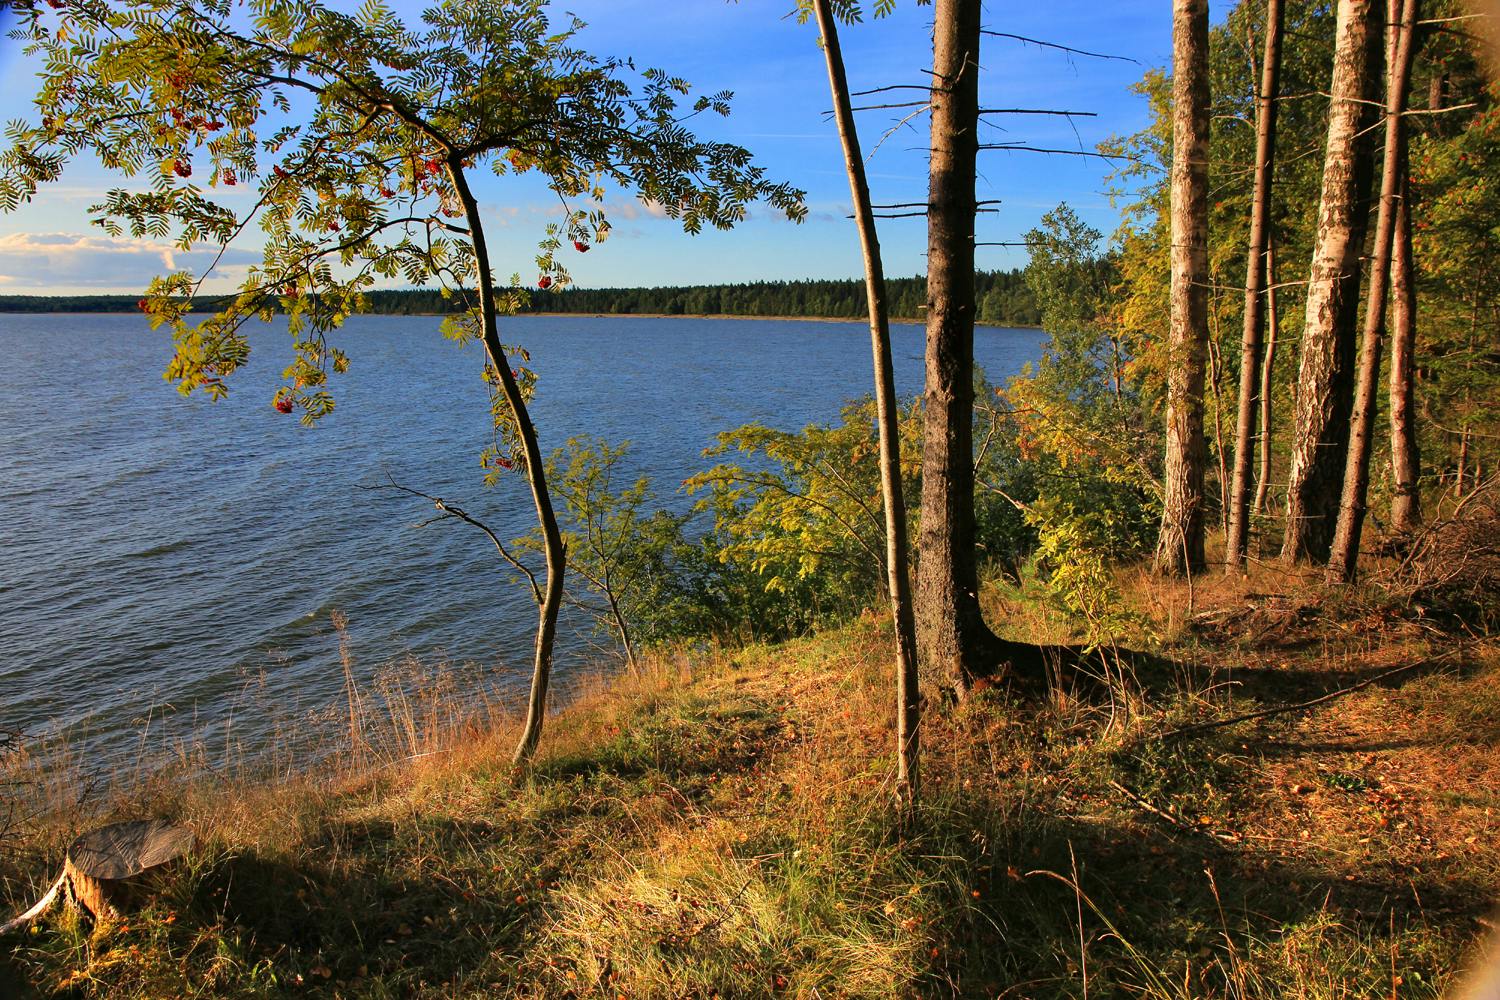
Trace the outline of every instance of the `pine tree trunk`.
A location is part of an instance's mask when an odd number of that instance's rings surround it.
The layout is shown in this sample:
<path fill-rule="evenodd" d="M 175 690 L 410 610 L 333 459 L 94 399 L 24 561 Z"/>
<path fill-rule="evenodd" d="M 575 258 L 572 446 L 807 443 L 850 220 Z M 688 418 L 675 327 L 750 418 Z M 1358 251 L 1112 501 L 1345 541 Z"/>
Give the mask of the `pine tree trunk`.
<path fill-rule="evenodd" d="M 1260 374 L 1259 406 L 1260 466 L 1252 513 L 1259 515 L 1265 510 L 1273 469 L 1273 404 L 1274 368 L 1279 329 L 1278 293 L 1276 288 L 1274 244 L 1268 238 L 1266 250 L 1266 321 L 1267 331 L 1263 361 Z"/>
<path fill-rule="evenodd" d="M 1171 304 L 1166 415 L 1166 447 L 1163 519 L 1155 557 L 1156 571 L 1180 575 L 1201 572 L 1205 562 L 1203 498 L 1206 456 L 1203 426 L 1208 293 L 1207 228 L 1208 89 L 1208 0 L 1173 0 L 1173 153 L 1171 167 Z"/>
<path fill-rule="evenodd" d="M 1387 0 L 1387 77 L 1385 111 L 1385 140 L 1380 197 L 1348 450 L 1338 520 L 1326 574 L 1327 583 L 1348 583 L 1354 579 L 1367 503 L 1370 461 L 1378 403 L 1377 393 L 1393 245 L 1401 187 L 1404 120 L 1413 50 L 1417 0 Z"/>
<path fill-rule="evenodd" d="M 1268 0 L 1260 88 L 1257 97 L 1257 140 L 1254 184 L 1250 224 L 1242 340 L 1242 353 L 1232 485 L 1228 496 L 1229 514 L 1225 548 L 1227 573 L 1243 569 L 1248 549 L 1250 503 L 1256 443 L 1255 434 L 1258 383 L 1264 383 L 1261 361 L 1265 317 L 1264 308 L 1269 269 L 1270 216 L 1275 148 L 1276 97 L 1279 88 L 1282 0 Z"/>
<path fill-rule="evenodd" d="M 872 349 L 880 448 L 881 487 L 885 518 L 887 587 L 895 635 L 895 679 L 897 718 L 897 796 L 905 808 L 914 803 L 919 789 L 919 750 L 920 697 L 916 640 L 907 549 L 907 521 L 900 469 L 899 410 L 896 396 L 884 273 L 875 221 L 835 22 L 828 0 L 813 0 L 825 54 L 830 86 L 863 254 Z"/>
<path fill-rule="evenodd" d="M 1392 259 L 1391 352 L 1389 367 L 1389 416 L 1394 492 L 1391 509 L 1391 530 L 1399 535 L 1416 532 L 1422 521 L 1420 483 L 1420 452 L 1415 420 L 1416 283 L 1412 241 L 1409 167 L 1407 155 L 1407 132 L 1403 128 L 1400 164 L 1401 173 L 1394 247 Z"/>
<path fill-rule="evenodd" d="M 1309 276 L 1305 324 L 1300 347 L 1296 414 L 1288 479 L 1287 516 L 1282 556 L 1290 562 L 1326 561 L 1330 547 L 1341 493 L 1348 444 L 1362 252 L 1369 211 L 1368 189 L 1372 172 L 1369 138 L 1380 48 L 1379 13 L 1376 0 L 1339 0 L 1328 134 L 1315 249 Z"/>
<path fill-rule="evenodd" d="M 543 729 L 557 623 L 563 595 L 566 553 L 545 477 L 543 460 L 534 426 L 499 337 L 497 312 L 491 269 L 478 204 L 457 161 L 449 163 L 449 173 L 469 224 L 476 269 L 482 328 L 482 338 L 488 360 L 513 417 L 523 449 L 526 473 L 542 534 L 546 574 L 534 650 L 533 673 L 523 731 L 513 756 L 515 764 L 526 765 L 533 756 Z"/>
<path fill-rule="evenodd" d="M 1039 677 L 1043 667 L 1038 648 L 997 638 L 984 622 L 979 605 L 975 535 L 973 445 L 973 334 L 975 318 L 974 239 L 981 0 L 935 0 L 929 181 L 926 369 L 922 497 L 916 603 L 919 650 L 930 669 L 948 674 L 960 698 L 966 695 L 974 679 L 1010 667 Z"/>

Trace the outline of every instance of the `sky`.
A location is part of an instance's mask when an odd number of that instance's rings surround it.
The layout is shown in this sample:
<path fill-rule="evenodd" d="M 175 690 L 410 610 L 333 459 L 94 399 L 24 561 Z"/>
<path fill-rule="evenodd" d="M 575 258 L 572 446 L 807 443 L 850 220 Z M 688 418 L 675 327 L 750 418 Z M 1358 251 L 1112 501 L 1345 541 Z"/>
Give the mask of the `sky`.
<path fill-rule="evenodd" d="M 746 146 L 774 179 L 805 189 L 809 215 L 800 225 L 788 222 L 761 205 L 735 231 L 686 236 L 675 222 L 622 195 L 606 205 L 614 228 L 609 240 L 588 254 L 566 259 L 575 284 L 586 287 L 645 286 L 858 276 L 862 269 L 840 146 L 831 118 L 826 71 L 813 27 L 789 16 L 795 0 L 574 0 L 553 6 L 588 23 L 577 41 L 597 55 L 627 57 L 686 78 L 703 92 L 734 91 L 734 111 L 728 119 L 694 119 L 702 135 Z M 1136 132 L 1148 122 L 1145 100 L 1130 90 L 1148 68 L 1168 66 L 1171 52 L 1171 9 L 1166 0 L 1049 0 L 1023 4 L 991 2 L 986 9 L 984 27 L 1130 58 L 1135 61 L 1090 59 L 1003 38 L 985 37 L 982 52 L 982 105 L 1095 111 L 1097 118 L 1007 117 L 984 127 L 983 142 L 1019 140 L 1040 146 L 1092 150 L 1102 138 Z M 119 180 L 94 163 L 80 161 L 31 203 L 0 217 L 0 294 L 139 292 L 155 273 L 204 265 L 209 256 L 147 241 L 113 240 L 89 223 L 88 207 Z M 1000 200 L 979 222 L 979 241 L 1017 241 L 1050 209 L 1065 201 L 1107 235 L 1120 219 L 1107 194 L 1109 165 L 1089 157 L 991 151 L 981 153 L 979 198 Z M 841 35 L 851 86 L 856 90 L 894 84 L 925 84 L 931 63 L 930 7 L 899 0 L 896 15 L 843 28 Z M 529 272 L 544 226 L 557 215 L 557 200 L 528 179 L 485 175 L 476 184 L 499 275 Z M 891 131 L 905 112 L 881 110 L 858 115 L 875 203 L 926 200 L 926 118 Z M 30 118 L 35 72 L 13 40 L 0 37 L 0 119 Z M 882 220 L 880 235 L 888 275 L 924 273 L 924 220 Z M 978 262 L 986 270 L 1025 266 L 1024 248 L 980 247 Z M 239 244 L 223 263 L 233 270 L 260 257 L 254 240 Z M 392 0 L 399 13 L 416 15 L 418 4 Z"/>

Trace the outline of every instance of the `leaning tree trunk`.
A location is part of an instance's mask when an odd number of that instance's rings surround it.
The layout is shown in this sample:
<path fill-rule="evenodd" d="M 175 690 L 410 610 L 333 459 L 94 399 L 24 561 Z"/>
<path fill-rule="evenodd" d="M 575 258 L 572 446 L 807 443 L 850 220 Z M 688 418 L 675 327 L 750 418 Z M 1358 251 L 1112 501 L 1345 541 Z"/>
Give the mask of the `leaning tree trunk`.
<path fill-rule="evenodd" d="M 1416 292 L 1411 219 L 1409 165 L 1407 155 L 1407 131 L 1403 128 L 1400 167 L 1401 174 L 1392 260 L 1391 349 L 1389 368 L 1389 417 L 1394 494 L 1391 506 L 1391 530 L 1398 534 L 1411 534 L 1419 528 L 1422 520 L 1420 485 L 1420 452 L 1415 420 L 1414 394 L 1416 327 Z"/>
<path fill-rule="evenodd" d="M 931 147 L 929 171 L 926 367 L 922 493 L 916 603 L 917 631 L 921 655 L 930 668 L 947 674 L 962 699 L 976 678 L 1011 668 L 1038 678 L 1044 669 L 1039 648 L 999 639 L 985 624 L 979 605 L 975 534 L 973 444 L 973 335 L 975 318 L 974 241 L 981 0 L 936 0 L 934 18 L 934 60 L 931 93 Z"/>
<path fill-rule="evenodd" d="M 1268 0 L 1261 79 L 1257 102 L 1257 138 L 1254 187 L 1250 224 L 1242 340 L 1242 352 L 1233 473 L 1225 548 L 1227 573 L 1244 568 L 1248 546 L 1251 492 L 1256 443 L 1255 424 L 1265 316 L 1264 309 L 1269 270 L 1270 216 L 1282 23 L 1282 0 Z"/>
<path fill-rule="evenodd" d="M 1387 0 L 1388 42 L 1384 148 L 1380 197 L 1354 403 L 1338 521 L 1326 572 L 1326 583 L 1350 583 L 1355 575 L 1368 492 L 1370 458 L 1378 403 L 1377 391 L 1387 295 L 1400 186 L 1405 111 L 1412 59 L 1417 0 Z"/>
<path fill-rule="evenodd" d="M 829 0 L 813 0 L 828 69 L 830 88 L 844 155 L 864 261 L 876 394 L 882 496 L 885 518 L 887 582 L 895 637 L 897 745 L 897 798 L 904 808 L 914 803 L 918 792 L 920 700 L 917 652 L 907 549 L 907 521 L 900 469 L 899 412 L 896 396 L 883 263 L 838 35 Z"/>
<path fill-rule="evenodd" d="M 1259 407 L 1260 465 L 1252 511 L 1258 516 L 1265 508 L 1273 469 L 1273 403 L 1274 369 L 1280 322 L 1275 274 L 1275 256 L 1274 245 L 1268 238 L 1266 250 L 1266 309 L 1267 333 L 1263 360 L 1260 373 Z"/>
<path fill-rule="evenodd" d="M 566 552 L 545 479 L 543 461 L 534 426 L 499 338 L 497 312 L 489 258 L 478 205 L 456 158 L 449 162 L 449 173 L 469 224 L 478 282 L 483 341 L 488 359 L 512 415 L 523 448 L 526 472 L 542 533 L 546 573 L 534 651 L 533 673 L 524 728 L 513 757 L 515 764 L 527 764 L 535 752 L 544 724 L 554 641 L 563 594 Z"/>
<path fill-rule="evenodd" d="M 1369 136 L 1381 41 L 1375 0 L 1339 0 L 1328 134 L 1316 242 L 1307 291 L 1306 319 L 1300 349 L 1296 416 L 1291 451 L 1283 557 L 1291 562 L 1323 561 L 1328 557 L 1341 493 L 1349 433 L 1355 336 L 1371 165 Z"/>
<path fill-rule="evenodd" d="M 1171 289 L 1163 517 L 1155 559 L 1157 572 L 1180 574 L 1199 573 L 1205 564 L 1203 506 L 1205 449 L 1203 425 L 1208 292 L 1207 222 L 1208 96 L 1208 0 L 1173 0 L 1173 152 L 1171 166 Z"/>

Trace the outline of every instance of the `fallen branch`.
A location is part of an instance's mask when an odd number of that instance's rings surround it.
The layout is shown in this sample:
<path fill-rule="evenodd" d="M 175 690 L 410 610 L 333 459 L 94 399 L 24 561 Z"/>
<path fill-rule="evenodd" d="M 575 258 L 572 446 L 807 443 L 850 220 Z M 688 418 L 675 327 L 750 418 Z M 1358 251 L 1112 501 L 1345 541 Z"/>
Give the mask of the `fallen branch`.
<path fill-rule="evenodd" d="M 16 930 L 21 929 L 33 922 L 46 912 L 54 903 L 62 890 L 67 879 L 67 873 L 60 875 L 45 895 L 28 910 L 0 926 L 0 935 L 4 935 Z"/>
<path fill-rule="evenodd" d="M 1474 640 L 1440 654 L 1387 670 L 1354 684 L 1306 701 L 1276 706 L 1261 710 L 1214 721 L 1187 726 L 1167 732 L 1161 738 L 1164 742 L 1186 736 L 1223 728 L 1240 723 L 1306 709 L 1335 700 L 1363 689 L 1390 677 L 1438 663 L 1465 652 L 1481 640 Z"/>

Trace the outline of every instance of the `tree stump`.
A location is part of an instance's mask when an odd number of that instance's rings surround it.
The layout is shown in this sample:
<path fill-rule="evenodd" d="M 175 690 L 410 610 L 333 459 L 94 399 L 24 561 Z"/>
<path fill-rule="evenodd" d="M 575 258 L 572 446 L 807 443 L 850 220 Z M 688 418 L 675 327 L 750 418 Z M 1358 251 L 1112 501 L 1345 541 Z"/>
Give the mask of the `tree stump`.
<path fill-rule="evenodd" d="M 158 877 L 169 870 L 169 866 L 191 848 L 195 837 L 189 829 L 160 820 L 140 820 L 112 824 L 79 837 L 68 849 L 62 873 L 36 905 L 0 926 L 0 935 L 23 928 L 43 915 L 61 895 L 73 907 L 88 913 L 95 921 L 110 921 L 156 887 Z"/>
<path fill-rule="evenodd" d="M 101 921 L 114 919 L 153 887 L 156 875 L 191 848 L 195 838 L 189 829 L 160 820 L 140 820 L 113 824 L 80 836 L 68 849 L 63 872 L 63 882 L 69 902 Z"/>

